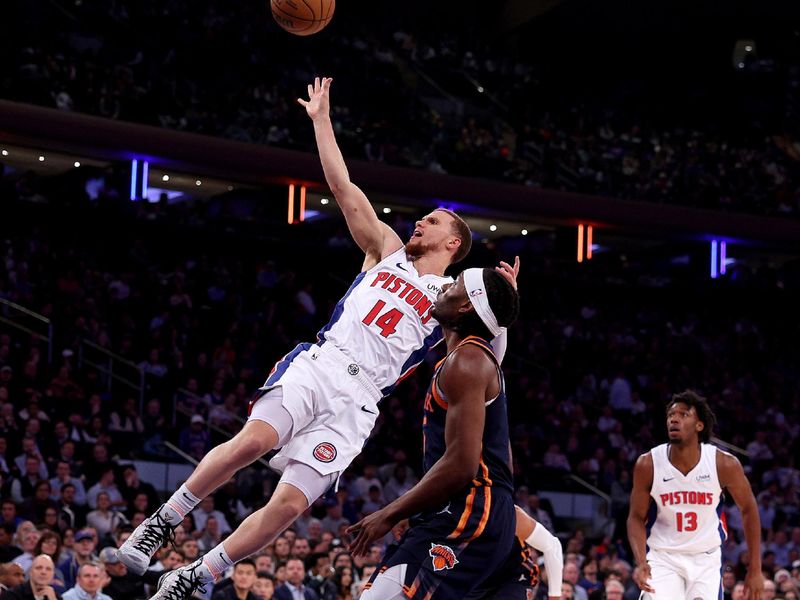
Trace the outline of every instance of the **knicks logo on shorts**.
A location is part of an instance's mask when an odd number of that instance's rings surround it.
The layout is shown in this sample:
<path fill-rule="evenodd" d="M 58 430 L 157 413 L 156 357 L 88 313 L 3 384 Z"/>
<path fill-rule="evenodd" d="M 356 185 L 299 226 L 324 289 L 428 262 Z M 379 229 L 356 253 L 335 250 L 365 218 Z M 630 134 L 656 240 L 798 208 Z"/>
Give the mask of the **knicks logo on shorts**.
<path fill-rule="evenodd" d="M 432 559 L 434 571 L 440 571 L 446 569 L 452 569 L 459 562 L 451 548 L 447 546 L 432 543 L 429 553 Z"/>
<path fill-rule="evenodd" d="M 313 451 L 313 456 L 319 461 L 325 463 L 330 463 L 337 457 L 337 451 L 334 445 L 325 441 L 316 446 Z"/>

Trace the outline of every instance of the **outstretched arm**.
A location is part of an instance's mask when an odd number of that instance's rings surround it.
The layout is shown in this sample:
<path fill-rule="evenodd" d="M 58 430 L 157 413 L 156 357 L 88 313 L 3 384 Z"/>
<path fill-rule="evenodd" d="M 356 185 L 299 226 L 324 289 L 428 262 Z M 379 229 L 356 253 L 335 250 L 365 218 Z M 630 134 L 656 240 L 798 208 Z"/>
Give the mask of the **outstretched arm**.
<path fill-rule="evenodd" d="M 466 346 L 451 354 L 444 366 L 439 380 L 442 390 L 449 402 L 445 424 L 445 453 L 411 490 L 382 509 L 368 516 L 347 530 L 356 537 L 350 547 L 354 555 L 365 554 L 371 543 L 386 534 L 395 524 L 417 513 L 442 507 L 455 493 L 467 486 L 476 475 L 480 462 L 485 416 L 485 404 L 488 391 L 497 388 L 497 371 L 493 362 L 488 359 L 484 351 L 474 347 Z"/>
<path fill-rule="evenodd" d="M 350 181 L 348 170 L 336 141 L 329 113 L 329 92 L 332 78 L 315 78 L 314 84 L 308 86 L 309 100 L 298 98 L 298 102 L 305 108 L 314 125 L 315 136 L 326 181 L 332 192 L 344 216 L 353 239 L 366 255 L 364 270 L 369 269 L 386 256 L 399 249 L 403 244 L 399 237 L 390 227 L 379 220 L 366 195 L 354 184 Z"/>
<path fill-rule="evenodd" d="M 741 463 L 733 456 L 724 452 L 717 451 L 717 469 L 721 486 L 730 493 L 741 512 L 747 549 L 749 554 L 749 558 L 745 583 L 745 592 L 750 600 L 759 600 L 763 594 L 764 582 L 761 567 L 761 525 L 757 504 L 750 485 L 744 473 Z"/>
<path fill-rule="evenodd" d="M 650 567 L 646 559 L 646 521 L 651 499 L 650 492 L 652 487 L 654 470 L 651 453 L 647 453 L 640 456 L 635 465 L 633 476 L 633 488 L 631 494 L 629 514 L 627 522 L 628 539 L 638 568 L 636 582 L 640 589 L 649 593 L 655 593 L 654 589 L 649 585 L 648 581 L 651 577 Z"/>

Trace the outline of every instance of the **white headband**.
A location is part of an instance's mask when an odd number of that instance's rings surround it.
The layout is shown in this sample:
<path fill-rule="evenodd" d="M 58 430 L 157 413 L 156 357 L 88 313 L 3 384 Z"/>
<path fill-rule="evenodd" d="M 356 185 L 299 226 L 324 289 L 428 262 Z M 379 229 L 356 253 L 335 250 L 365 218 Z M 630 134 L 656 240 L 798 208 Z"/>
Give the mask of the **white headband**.
<path fill-rule="evenodd" d="M 470 301 L 479 317 L 493 336 L 498 336 L 505 329 L 498 325 L 496 317 L 491 309 L 483 278 L 483 269 L 477 268 L 471 268 L 465 270 L 462 274 L 467 294 Z"/>

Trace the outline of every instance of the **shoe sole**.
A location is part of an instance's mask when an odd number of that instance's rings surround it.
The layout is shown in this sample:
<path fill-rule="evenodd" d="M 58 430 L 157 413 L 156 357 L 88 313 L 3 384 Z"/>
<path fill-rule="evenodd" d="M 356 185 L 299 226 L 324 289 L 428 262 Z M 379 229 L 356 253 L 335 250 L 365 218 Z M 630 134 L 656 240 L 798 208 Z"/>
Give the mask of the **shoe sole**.
<path fill-rule="evenodd" d="M 128 570 L 134 573 L 135 575 L 142 576 L 146 570 L 147 567 L 142 568 L 140 563 L 136 562 L 129 556 L 124 554 L 117 549 L 116 555 L 120 562 L 121 562 L 126 566 Z"/>

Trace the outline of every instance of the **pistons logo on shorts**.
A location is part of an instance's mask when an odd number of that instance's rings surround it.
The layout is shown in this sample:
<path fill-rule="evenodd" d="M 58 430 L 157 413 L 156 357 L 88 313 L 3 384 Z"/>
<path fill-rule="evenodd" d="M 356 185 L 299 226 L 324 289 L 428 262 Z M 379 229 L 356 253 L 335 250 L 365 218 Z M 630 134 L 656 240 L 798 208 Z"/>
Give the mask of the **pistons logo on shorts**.
<path fill-rule="evenodd" d="M 447 569 L 453 569 L 458 562 L 455 554 L 451 548 L 445 545 L 435 544 L 432 543 L 429 552 L 429 554 L 433 560 L 432 560 L 434 571 L 439 571 Z"/>
<path fill-rule="evenodd" d="M 325 441 L 316 446 L 313 451 L 313 456 L 319 461 L 325 463 L 330 463 L 337 457 L 337 451 L 334 445 Z"/>

